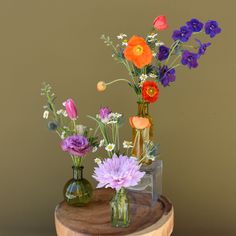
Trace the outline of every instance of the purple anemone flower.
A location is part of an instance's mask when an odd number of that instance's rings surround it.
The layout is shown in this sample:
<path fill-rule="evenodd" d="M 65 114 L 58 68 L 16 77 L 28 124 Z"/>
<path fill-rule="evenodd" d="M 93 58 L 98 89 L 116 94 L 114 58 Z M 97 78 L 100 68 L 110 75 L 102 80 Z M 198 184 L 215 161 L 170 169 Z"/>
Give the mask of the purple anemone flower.
<path fill-rule="evenodd" d="M 189 27 L 185 26 L 181 26 L 183 27 L 180 27 L 180 30 L 176 30 L 174 31 L 172 36 L 173 40 L 180 40 L 182 42 L 187 42 L 191 36 L 192 35 L 192 31 Z"/>
<path fill-rule="evenodd" d="M 206 22 L 205 25 L 205 33 L 211 37 L 211 38 L 215 37 L 215 35 L 220 33 L 221 32 L 221 28 L 218 26 L 218 22 L 213 20 L 210 20 Z"/>
<path fill-rule="evenodd" d="M 112 158 L 108 158 L 106 159 L 96 167 L 95 168 L 93 176 L 99 183 L 98 182 L 97 188 L 108 187 L 110 187 L 114 189 L 119 190 L 123 187 L 125 188 L 137 185 L 145 173 L 140 171 L 140 166 L 137 160 L 136 159 L 125 156 L 119 156 L 114 155 Z"/>
<path fill-rule="evenodd" d="M 194 32 L 200 32 L 202 29 L 204 24 L 197 19 L 195 18 L 192 19 L 186 23 L 189 28 Z"/>
<path fill-rule="evenodd" d="M 83 136 L 79 135 L 73 135 L 68 137 L 63 140 L 62 139 L 61 146 L 62 150 L 65 151 L 74 156 L 82 157 L 84 156 L 92 150 L 92 147 L 91 147 L 87 138 Z"/>
<path fill-rule="evenodd" d="M 204 55 L 207 48 L 208 47 L 212 44 L 210 42 L 206 43 L 202 43 L 200 40 L 196 39 L 196 40 L 199 45 L 198 54 L 200 55 Z"/>
<path fill-rule="evenodd" d="M 107 123 L 108 122 L 110 117 L 111 111 L 110 109 L 106 107 L 102 107 L 99 112 L 100 118 L 103 123 Z"/>
<path fill-rule="evenodd" d="M 161 84 L 165 87 L 169 85 L 170 83 L 175 81 L 176 80 L 175 69 L 173 68 L 169 68 L 165 65 L 159 68 L 159 76 Z"/>
<path fill-rule="evenodd" d="M 169 48 L 163 45 L 162 44 L 159 48 L 159 52 L 157 56 L 157 60 L 158 59 L 161 61 L 166 60 L 168 58 L 169 54 Z"/>
<path fill-rule="evenodd" d="M 197 61 L 199 57 L 199 55 L 195 53 L 189 52 L 188 50 L 184 50 L 186 51 L 183 51 L 181 62 L 184 65 L 186 65 L 190 68 L 188 69 L 195 68 L 198 66 L 198 61 Z"/>

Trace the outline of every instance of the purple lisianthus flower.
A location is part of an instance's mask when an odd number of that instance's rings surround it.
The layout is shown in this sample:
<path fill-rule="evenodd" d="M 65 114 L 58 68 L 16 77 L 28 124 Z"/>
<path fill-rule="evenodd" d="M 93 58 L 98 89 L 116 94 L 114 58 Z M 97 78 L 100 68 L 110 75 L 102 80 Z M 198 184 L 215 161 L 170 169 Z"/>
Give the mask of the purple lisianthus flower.
<path fill-rule="evenodd" d="M 112 156 L 114 157 L 105 159 L 102 163 L 98 164 L 98 167 L 95 168 L 93 176 L 99 183 L 98 182 L 97 188 L 108 187 L 110 187 L 114 189 L 119 190 L 123 187 L 125 188 L 137 185 L 145 173 L 140 171 L 140 166 L 137 160 L 136 159 L 125 156 L 118 156 L 114 155 Z"/>
<path fill-rule="evenodd" d="M 210 42 L 206 43 L 201 43 L 201 41 L 197 39 L 196 40 L 199 45 L 198 54 L 200 55 L 204 55 L 207 48 L 208 47 L 212 44 Z"/>
<path fill-rule="evenodd" d="M 165 65 L 161 67 L 160 67 L 158 72 L 161 84 L 165 87 L 169 85 L 170 83 L 175 81 L 176 80 L 175 69 L 173 68 L 169 68 Z"/>
<path fill-rule="evenodd" d="M 205 25 L 205 33 L 211 37 L 211 38 L 215 37 L 215 35 L 220 33 L 221 32 L 221 28 L 218 26 L 218 22 L 213 20 L 210 20 L 206 22 Z"/>
<path fill-rule="evenodd" d="M 192 19 L 186 23 L 188 27 L 193 31 L 191 32 L 200 32 L 202 29 L 204 24 L 197 19 L 195 18 Z"/>
<path fill-rule="evenodd" d="M 186 51 L 183 51 L 181 62 L 184 65 L 186 65 L 190 68 L 188 69 L 195 68 L 198 66 L 198 61 L 197 61 L 199 57 L 199 55 L 195 53 L 189 52 L 188 50 L 184 50 Z"/>
<path fill-rule="evenodd" d="M 168 58 L 169 54 L 169 48 L 163 45 L 162 44 L 159 48 L 159 53 L 157 55 L 157 59 L 159 59 L 161 61 L 166 60 Z"/>
<path fill-rule="evenodd" d="M 83 136 L 79 135 L 72 135 L 62 140 L 61 145 L 62 150 L 67 152 L 74 156 L 82 157 L 89 153 L 92 149 L 87 138 Z"/>
<path fill-rule="evenodd" d="M 180 27 L 180 30 L 176 30 L 174 31 L 172 36 L 173 40 L 180 40 L 182 42 L 187 42 L 191 36 L 192 35 L 192 31 L 189 27 L 185 26 L 181 26 L 183 27 Z"/>
<path fill-rule="evenodd" d="M 102 107 L 99 112 L 100 118 L 103 123 L 107 123 L 108 122 L 110 117 L 111 111 L 110 109 L 106 107 Z"/>

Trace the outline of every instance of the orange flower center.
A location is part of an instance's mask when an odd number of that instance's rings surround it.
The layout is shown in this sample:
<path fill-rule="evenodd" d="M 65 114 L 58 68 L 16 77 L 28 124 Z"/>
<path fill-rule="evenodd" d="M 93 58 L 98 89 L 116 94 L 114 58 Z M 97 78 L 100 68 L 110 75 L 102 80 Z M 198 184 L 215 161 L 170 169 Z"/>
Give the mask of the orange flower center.
<path fill-rule="evenodd" d="M 148 87 L 147 90 L 147 94 L 151 97 L 155 96 L 157 92 L 157 90 L 156 89 L 152 87 Z"/>
<path fill-rule="evenodd" d="M 143 47 L 140 45 L 138 45 L 134 47 L 133 50 L 134 55 L 137 55 L 138 56 L 143 54 Z"/>

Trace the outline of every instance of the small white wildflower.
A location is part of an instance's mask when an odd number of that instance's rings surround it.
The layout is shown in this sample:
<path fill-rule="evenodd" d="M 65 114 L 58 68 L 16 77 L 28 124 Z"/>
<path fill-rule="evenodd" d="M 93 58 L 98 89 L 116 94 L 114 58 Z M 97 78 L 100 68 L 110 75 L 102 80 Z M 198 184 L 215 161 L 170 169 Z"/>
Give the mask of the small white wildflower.
<path fill-rule="evenodd" d="M 61 108 L 59 111 L 58 109 L 56 113 L 59 115 L 62 114 L 63 110 Z"/>
<path fill-rule="evenodd" d="M 164 45 L 164 43 L 160 41 L 159 41 L 155 43 L 155 46 L 160 46 Z"/>
<path fill-rule="evenodd" d="M 128 42 L 127 41 L 123 41 L 122 44 L 123 46 L 127 46 L 128 44 Z"/>
<path fill-rule="evenodd" d="M 157 78 L 157 76 L 155 74 L 151 73 L 148 75 L 150 78 Z"/>
<path fill-rule="evenodd" d="M 143 83 L 146 81 L 142 81 L 138 84 L 141 89 L 143 87 Z"/>
<path fill-rule="evenodd" d="M 99 147 L 102 147 L 104 144 L 105 140 L 103 138 L 101 141 L 100 139 Z"/>
<path fill-rule="evenodd" d="M 122 39 L 126 37 L 127 37 L 127 35 L 122 33 L 120 33 L 117 37 L 118 39 Z"/>
<path fill-rule="evenodd" d="M 114 150 L 115 146 L 115 144 L 109 143 L 105 148 L 105 150 L 110 152 Z"/>
<path fill-rule="evenodd" d="M 65 108 L 66 105 L 66 102 L 65 100 L 62 104 Z"/>
<path fill-rule="evenodd" d="M 45 110 L 43 114 L 43 118 L 46 119 L 48 119 L 49 115 L 49 111 L 47 110 Z"/>
<path fill-rule="evenodd" d="M 64 110 L 62 114 L 64 117 L 67 117 L 68 115 L 66 111 Z"/>
<path fill-rule="evenodd" d="M 66 138 L 65 137 L 66 132 L 64 131 L 62 131 L 61 136 L 60 135 L 61 139 L 62 139 Z"/>
<path fill-rule="evenodd" d="M 118 118 L 122 117 L 122 114 L 118 113 L 113 113 L 114 115 L 114 117 Z"/>
<path fill-rule="evenodd" d="M 93 147 L 92 152 L 93 153 L 94 153 L 99 149 L 96 147 L 97 146 Z"/>
<path fill-rule="evenodd" d="M 145 74 L 143 74 L 139 77 L 141 81 L 144 81 L 149 77 Z"/>
<path fill-rule="evenodd" d="M 157 53 L 153 52 L 152 55 L 154 57 L 156 57 Z"/>
<path fill-rule="evenodd" d="M 96 160 L 94 160 L 96 164 L 101 164 L 102 163 L 101 159 L 97 158 L 94 159 Z"/>
<path fill-rule="evenodd" d="M 112 54 L 112 57 L 115 57 L 115 54 Z"/>
<path fill-rule="evenodd" d="M 156 32 L 155 34 L 151 34 L 146 37 L 153 39 L 158 35 Z"/>
<path fill-rule="evenodd" d="M 132 142 L 128 141 L 124 141 L 123 144 L 123 148 L 128 148 L 126 149 L 131 148 L 133 147 Z"/>

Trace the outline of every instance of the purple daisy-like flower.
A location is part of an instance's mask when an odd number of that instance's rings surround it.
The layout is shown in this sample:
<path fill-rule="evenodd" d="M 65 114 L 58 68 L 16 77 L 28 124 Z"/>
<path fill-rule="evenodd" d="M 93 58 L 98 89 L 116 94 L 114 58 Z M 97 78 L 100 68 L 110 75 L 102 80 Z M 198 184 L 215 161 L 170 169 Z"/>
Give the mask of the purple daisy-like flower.
<path fill-rule="evenodd" d="M 159 59 L 161 61 L 166 60 L 168 58 L 169 54 L 169 48 L 163 45 L 162 44 L 159 48 L 159 53 L 157 55 L 157 59 Z"/>
<path fill-rule="evenodd" d="M 186 65 L 190 68 L 188 69 L 195 68 L 198 66 L 198 61 L 197 61 L 199 57 L 199 55 L 195 53 L 189 52 L 188 50 L 184 50 L 186 51 L 183 51 L 181 62 L 184 65 Z"/>
<path fill-rule="evenodd" d="M 165 65 L 159 68 L 159 76 L 161 84 L 165 87 L 169 85 L 170 83 L 175 81 L 176 80 L 175 69 L 173 68 L 169 68 Z"/>
<path fill-rule="evenodd" d="M 180 30 L 176 30 L 174 31 L 172 36 L 173 40 L 180 40 L 182 42 L 187 42 L 191 36 L 192 35 L 192 31 L 189 27 L 185 26 L 181 26 L 183 27 L 180 27 Z"/>
<path fill-rule="evenodd" d="M 198 54 L 200 55 L 204 55 L 207 48 L 208 47 L 212 44 L 210 42 L 204 43 L 203 43 L 198 39 L 196 39 L 196 40 L 199 45 Z"/>
<path fill-rule="evenodd" d="M 192 19 L 186 23 L 189 28 L 194 32 L 200 32 L 202 29 L 204 24 L 197 19 L 195 18 Z"/>
<path fill-rule="evenodd" d="M 110 187 L 114 189 L 119 190 L 123 187 L 125 188 L 137 185 L 145 173 L 140 171 L 140 166 L 137 160 L 133 158 L 130 158 L 126 156 L 119 156 L 114 155 L 112 158 L 108 158 L 106 159 L 96 167 L 95 168 L 93 176 L 99 183 L 98 182 L 97 188 L 99 188 L 106 187 L 106 188 Z"/>
<path fill-rule="evenodd" d="M 89 153 L 92 149 L 87 138 L 83 136 L 79 135 L 72 135 L 62 140 L 61 145 L 62 150 L 67 152 L 74 156 L 82 157 Z"/>
<path fill-rule="evenodd" d="M 206 22 L 205 25 L 205 33 L 211 37 L 212 38 L 216 36 L 217 33 L 218 35 L 221 31 L 221 29 L 218 25 L 218 22 L 213 20 L 210 20 Z"/>
<path fill-rule="evenodd" d="M 108 107 L 102 107 L 99 112 L 100 118 L 103 123 L 107 123 L 108 122 L 110 117 L 111 111 Z"/>

